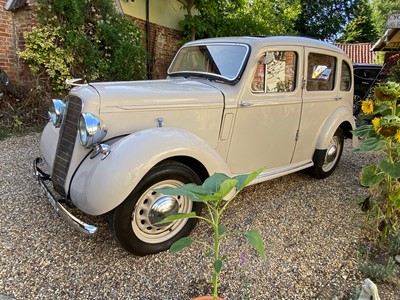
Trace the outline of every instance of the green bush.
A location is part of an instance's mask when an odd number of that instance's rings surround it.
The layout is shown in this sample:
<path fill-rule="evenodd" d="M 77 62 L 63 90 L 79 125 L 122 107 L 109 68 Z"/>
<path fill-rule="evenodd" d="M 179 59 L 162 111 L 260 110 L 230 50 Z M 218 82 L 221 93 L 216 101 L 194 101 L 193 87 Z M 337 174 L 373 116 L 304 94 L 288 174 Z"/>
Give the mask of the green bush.
<path fill-rule="evenodd" d="M 39 23 L 38 27 L 25 34 L 25 50 L 18 53 L 22 59 L 28 63 L 32 72 L 41 79 L 47 79 L 53 91 L 59 94 L 63 93 L 67 87 L 64 82 L 66 78 L 81 78 L 86 81 L 93 81 L 104 80 L 108 81 L 119 80 L 136 80 L 145 78 L 145 52 L 141 30 L 134 22 L 117 13 L 112 0 L 37 0 L 35 11 Z"/>
<path fill-rule="evenodd" d="M 389 257 L 386 264 L 374 263 L 371 262 L 368 257 L 363 261 L 358 261 L 358 267 L 361 272 L 367 277 L 377 282 L 392 282 L 396 279 L 398 271 L 396 264 L 393 258 Z"/>
<path fill-rule="evenodd" d="M 400 255 L 400 232 L 399 230 L 395 232 L 389 237 L 389 250 L 390 254 L 395 255 Z"/>

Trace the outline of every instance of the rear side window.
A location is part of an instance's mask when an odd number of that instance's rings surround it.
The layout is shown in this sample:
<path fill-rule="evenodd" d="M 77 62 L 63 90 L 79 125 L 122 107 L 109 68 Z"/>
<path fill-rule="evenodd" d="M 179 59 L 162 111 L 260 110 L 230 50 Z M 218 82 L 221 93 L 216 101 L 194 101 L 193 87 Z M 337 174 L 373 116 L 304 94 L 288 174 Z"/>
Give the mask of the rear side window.
<path fill-rule="evenodd" d="M 349 91 L 351 88 L 352 81 L 351 76 L 350 66 L 344 61 L 342 61 L 341 75 L 340 90 L 343 91 Z"/>
<path fill-rule="evenodd" d="M 336 58 L 328 55 L 316 53 L 309 53 L 308 57 L 307 76 L 307 91 L 314 91 L 333 90 L 335 82 L 334 81 L 335 77 L 336 63 Z"/>
<path fill-rule="evenodd" d="M 357 76 L 363 79 L 375 79 L 378 75 L 380 71 L 380 69 L 376 68 L 377 69 L 372 68 L 370 69 L 366 69 L 360 68 L 362 69 L 355 69 L 354 72 L 355 76 Z"/>
<path fill-rule="evenodd" d="M 295 76 L 296 78 L 297 62 L 297 53 L 292 51 L 268 51 L 262 56 L 260 58 L 253 78 L 251 87 L 253 92 L 264 93 L 270 93 L 289 92 L 294 91 L 296 83 Z"/>

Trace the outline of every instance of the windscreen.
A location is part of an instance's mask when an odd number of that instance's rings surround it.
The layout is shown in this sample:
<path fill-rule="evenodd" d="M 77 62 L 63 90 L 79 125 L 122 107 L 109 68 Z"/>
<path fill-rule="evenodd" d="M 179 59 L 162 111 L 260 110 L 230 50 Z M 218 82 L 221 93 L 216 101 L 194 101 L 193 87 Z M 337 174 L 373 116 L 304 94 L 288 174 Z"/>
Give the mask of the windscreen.
<path fill-rule="evenodd" d="M 218 77 L 230 81 L 234 81 L 240 74 L 246 61 L 249 50 L 248 45 L 238 44 L 211 44 L 209 45 L 194 45 L 181 48 L 171 65 L 169 69 L 169 75 L 179 75 L 190 74 L 214 77 Z"/>

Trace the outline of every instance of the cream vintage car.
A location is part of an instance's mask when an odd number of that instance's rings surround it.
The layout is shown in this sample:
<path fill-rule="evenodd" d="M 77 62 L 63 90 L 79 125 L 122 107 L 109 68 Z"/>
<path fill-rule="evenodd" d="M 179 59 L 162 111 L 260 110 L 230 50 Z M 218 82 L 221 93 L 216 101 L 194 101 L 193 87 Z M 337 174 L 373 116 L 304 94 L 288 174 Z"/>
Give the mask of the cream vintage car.
<path fill-rule="evenodd" d="M 97 227 L 84 222 L 73 214 L 73 208 L 90 215 L 108 214 L 113 236 L 124 249 L 136 255 L 145 255 L 165 250 L 176 240 L 189 234 L 195 224 L 193 219 L 177 221 L 159 226 L 158 221 L 175 212 L 201 211 L 201 207 L 186 197 L 171 197 L 156 193 L 155 189 L 166 186 L 179 186 L 189 182 L 200 183 L 216 171 L 231 176 L 252 172 L 264 166 L 266 170 L 252 182 L 257 183 L 305 169 L 317 178 L 325 178 L 333 172 L 341 157 L 345 137 L 352 138 L 351 131 L 355 126 L 352 114 L 353 100 L 352 62 L 339 48 L 324 42 L 300 37 L 272 37 L 251 37 L 206 39 L 187 43 L 177 53 L 168 71 L 168 78 L 164 80 L 75 84 L 65 100 L 54 99 L 49 113 L 50 121 L 43 131 L 40 144 L 41 156 L 34 160 L 34 169 L 39 182 L 57 213 L 78 230 L 89 235 L 97 232 Z"/>

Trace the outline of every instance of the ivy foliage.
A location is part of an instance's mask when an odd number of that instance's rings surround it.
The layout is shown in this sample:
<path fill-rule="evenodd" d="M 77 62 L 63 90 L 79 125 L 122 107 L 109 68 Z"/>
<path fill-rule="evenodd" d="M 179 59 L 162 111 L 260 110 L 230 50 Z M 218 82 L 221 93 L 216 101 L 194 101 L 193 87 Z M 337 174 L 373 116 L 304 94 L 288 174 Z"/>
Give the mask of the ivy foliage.
<path fill-rule="evenodd" d="M 91 81 L 136 80 L 145 78 L 145 52 L 141 30 L 134 22 L 117 13 L 112 0 L 37 0 L 34 8 L 38 21 L 38 26 L 24 35 L 25 39 L 25 50 L 18 53 L 21 59 L 28 63 L 32 72 L 41 79 L 47 79 L 53 91 L 61 94 L 68 88 L 65 83 L 66 78 L 81 78 L 87 82 Z"/>

